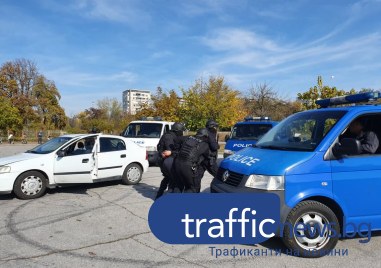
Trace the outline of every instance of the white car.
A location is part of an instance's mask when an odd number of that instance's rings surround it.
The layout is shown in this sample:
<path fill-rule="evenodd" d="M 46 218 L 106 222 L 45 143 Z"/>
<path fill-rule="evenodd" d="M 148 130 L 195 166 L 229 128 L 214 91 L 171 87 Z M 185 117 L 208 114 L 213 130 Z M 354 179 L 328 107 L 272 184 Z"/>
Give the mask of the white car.
<path fill-rule="evenodd" d="M 53 188 L 61 184 L 92 183 L 111 180 L 122 180 L 123 183 L 131 185 L 139 183 L 142 177 L 143 172 L 147 171 L 149 164 L 146 149 L 120 136 L 97 134 L 80 134 L 76 135 L 67 135 L 54 138 L 24 153 L 9 157 L 0 158 L 0 193 L 9 193 L 13 191 L 16 196 L 21 199 L 30 199 L 42 196 L 45 192 L 47 188 Z"/>

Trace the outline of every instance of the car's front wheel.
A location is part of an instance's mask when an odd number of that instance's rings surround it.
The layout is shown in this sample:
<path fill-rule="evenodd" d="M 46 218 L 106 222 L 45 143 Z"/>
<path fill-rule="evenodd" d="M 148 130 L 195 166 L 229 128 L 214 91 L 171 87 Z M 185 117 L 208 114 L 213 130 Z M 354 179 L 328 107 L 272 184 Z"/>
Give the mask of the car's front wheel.
<path fill-rule="evenodd" d="M 32 199 L 40 197 L 46 192 L 47 183 L 47 179 L 46 176 L 41 173 L 37 171 L 29 171 L 20 175 L 16 180 L 13 189 L 15 196 L 21 199 Z"/>
<path fill-rule="evenodd" d="M 323 256 L 329 253 L 336 245 L 340 236 L 340 226 L 337 217 L 331 209 L 325 205 L 319 202 L 310 200 L 300 202 L 288 215 L 282 237 L 284 244 L 296 254 L 302 257 L 314 258 Z"/>
<path fill-rule="evenodd" d="M 125 184 L 129 185 L 133 185 L 137 184 L 141 181 L 142 175 L 143 172 L 141 167 L 137 164 L 135 163 L 131 163 L 133 164 L 128 165 L 125 170 L 122 176 L 122 182 Z"/>

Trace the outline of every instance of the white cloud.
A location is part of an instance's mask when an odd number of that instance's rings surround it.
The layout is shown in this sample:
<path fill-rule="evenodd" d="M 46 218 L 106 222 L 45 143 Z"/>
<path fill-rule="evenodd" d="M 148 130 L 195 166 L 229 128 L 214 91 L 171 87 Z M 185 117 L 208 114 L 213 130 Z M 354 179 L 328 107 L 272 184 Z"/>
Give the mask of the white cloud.
<path fill-rule="evenodd" d="M 99 88 L 99 84 L 113 82 L 113 85 L 122 85 L 126 86 L 126 84 L 134 82 L 138 76 L 136 74 L 129 71 L 123 71 L 111 74 L 82 73 L 74 70 L 65 68 L 53 70 L 48 70 L 44 72 L 47 78 L 55 81 L 58 85 L 63 87 L 68 86 L 73 87 L 71 86 L 91 88 L 92 87 Z"/>
<path fill-rule="evenodd" d="M 136 0 L 74 0 L 62 2 L 58 2 L 47 0 L 40 0 L 41 4 L 46 8 L 58 12 L 76 13 L 77 15 L 92 19 L 115 22 L 124 23 L 134 27 L 144 27 L 151 22 L 151 16 L 145 9 L 141 2 Z"/>
<path fill-rule="evenodd" d="M 335 43 L 327 44 L 322 42 L 324 39 L 305 45 L 280 44 L 268 38 L 247 30 L 228 28 L 230 29 L 220 29 L 204 38 L 201 39 L 204 44 L 216 51 L 222 51 L 217 56 L 208 58 L 208 62 L 203 69 L 222 70 L 226 67 L 233 65 L 244 67 L 254 70 L 261 70 L 272 69 L 269 71 L 274 71 L 274 67 L 282 67 L 287 64 L 287 68 L 294 66 L 302 65 L 302 66 L 315 64 L 317 62 L 327 62 L 334 59 L 340 59 L 349 58 L 351 55 L 365 53 L 369 49 L 381 46 L 381 33 L 376 33 L 367 35 L 342 41 L 341 43 Z"/>
<path fill-rule="evenodd" d="M 265 37 L 259 35 L 254 32 L 242 29 L 236 28 L 222 28 L 214 31 L 205 37 L 201 38 L 202 43 L 208 46 L 214 50 L 226 51 L 239 50 L 247 50 L 256 49 L 268 51 L 276 51 L 281 50 L 279 46 L 273 41 Z"/>

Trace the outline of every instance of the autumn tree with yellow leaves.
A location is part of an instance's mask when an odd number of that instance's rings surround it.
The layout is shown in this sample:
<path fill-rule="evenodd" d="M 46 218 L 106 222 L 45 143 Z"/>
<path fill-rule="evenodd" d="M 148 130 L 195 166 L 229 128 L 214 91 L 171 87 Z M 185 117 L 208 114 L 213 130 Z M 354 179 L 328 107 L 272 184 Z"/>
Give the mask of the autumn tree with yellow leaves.
<path fill-rule="evenodd" d="M 319 107 L 315 102 L 316 100 L 335 97 L 348 95 L 357 93 L 356 92 L 356 90 L 352 89 L 350 91 L 340 90 L 335 87 L 331 87 L 323 85 L 323 80 L 321 76 L 318 76 L 317 81 L 317 85 L 311 87 L 308 91 L 300 93 L 297 94 L 297 98 L 301 103 L 304 110 L 306 110 L 315 109 Z"/>
<path fill-rule="evenodd" d="M 204 127 L 208 119 L 214 119 L 219 124 L 222 129 L 230 128 L 234 123 L 241 120 L 245 117 L 246 113 L 244 109 L 243 101 L 240 97 L 240 92 L 231 88 L 230 86 L 226 84 L 224 78 L 211 76 L 207 81 L 200 79 L 195 82 L 196 83 L 186 90 L 182 89 L 183 97 L 183 103 L 181 106 L 181 121 L 185 123 L 188 129 L 193 130 Z"/>

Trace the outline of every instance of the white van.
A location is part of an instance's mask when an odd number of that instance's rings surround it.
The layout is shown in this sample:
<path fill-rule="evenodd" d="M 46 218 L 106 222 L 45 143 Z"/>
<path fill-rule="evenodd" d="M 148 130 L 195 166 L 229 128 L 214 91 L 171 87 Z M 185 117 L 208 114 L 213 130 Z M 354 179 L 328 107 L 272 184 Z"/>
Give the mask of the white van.
<path fill-rule="evenodd" d="M 121 134 L 121 135 L 130 140 L 142 146 L 146 147 L 148 155 L 148 160 L 151 165 L 156 165 L 158 156 L 157 147 L 159 141 L 163 134 L 169 131 L 174 123 L 172 122 L 157 120 L 157 118 L 152 119 L 149 118 L 138 121 L 132 121 L 127 127 Z"/>

